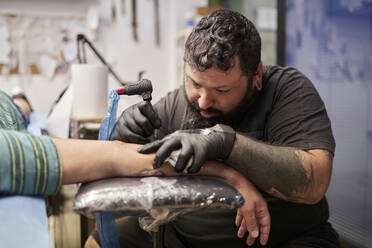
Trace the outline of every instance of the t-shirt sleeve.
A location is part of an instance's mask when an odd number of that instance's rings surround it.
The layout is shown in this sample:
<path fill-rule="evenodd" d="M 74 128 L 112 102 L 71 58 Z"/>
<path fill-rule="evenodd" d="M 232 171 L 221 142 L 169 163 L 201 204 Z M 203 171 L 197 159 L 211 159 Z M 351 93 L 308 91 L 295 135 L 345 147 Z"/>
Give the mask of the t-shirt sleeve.
<path fill-rule="evenodd" d="M 185 106 L 187 103 L 182 88 L 179 88 L 169 93 L 158 101 L 154 106 L 154 107 L 158 114 L 161 120 L 161 127 L 158 131 L 158 138 L 162 138 L 166 135 L 180 129 L 184 115 L 186 110 Z"/>
<path fill-rule="evenodd" d="M 169 115 L 168 114 L 169 111 L 167 105 L 168 101 L 167 96 L 163 97 L 154 105 L 154 107 L 161 121 L 161 126 L 158 131 L 158 138 L 160 139 L 164 137 L 168 132 Z"/>
<path fill-rule="evenodd" d="M 0 130 L 0 194 L 42 195 L 44 196 L 56 194 L 60 190 L 62 179 L 62 174 L 59 155 L 54 143 L 49 137 L 43 136 L 35 136 L 24 132 Z"/>
<path fill-rule="evenodd" d="M 287 72 L 280 75 L 276 92 L 273 99 L 273 107 L 271 112 L 268 117 L 268 121 L 266 127 L 269 141 L 274 144 L 290 146 L 305 150 L 316 149 L 324 149 L 334 154 L 335 148 L 335 143 L 331 128 L 331 124 L 324 104 L 316 89 L 309 79 L 293 68 L 286 68 Z"/>

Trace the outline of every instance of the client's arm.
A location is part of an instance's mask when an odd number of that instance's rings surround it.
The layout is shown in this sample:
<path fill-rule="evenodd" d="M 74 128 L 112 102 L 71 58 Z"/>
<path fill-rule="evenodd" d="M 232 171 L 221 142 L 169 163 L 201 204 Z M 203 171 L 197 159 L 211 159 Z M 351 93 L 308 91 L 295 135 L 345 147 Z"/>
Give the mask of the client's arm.
<path fill-rule="evenodd" d="M 202 167 L 198 174 L 201 175 L 209 175 L 223 178 L 225 180 L 239 191 L 245 200 L 244 205 L 240 208 L 238 210 L 236 218 L 236 225 L 240 227 L 237 234 L 239 238 L 243 238 L 247 230 L 249 234 L 246 242 L 249 246 L 253 244 L 256 238 L 260 235 L 260 241 L 261 245 L 265 245 L 268 239 L 270 230 L 270 216 L 267 205 L 265 200 L 255 186 L 245 177 L 239 172 L 229 167 L 214 161 L 207 161 Z"/>
<path fill-rule="evenodd" d="M 148 155 L 139 154 L 136 150 L 138 145 L 113 141 L 64 140 L 56 139 L 54 140 L 60 155 L 63 174 L 63 184 L 67 184 L 95 180 L 103 178 L 118 176 L 169 176 L 182 175 L 176 172 L 168 162 L 158 169 L 153 169 L 152 162 L 155 156 L 154 154 Z M 241 239 L 247 230 L 249 234 L 247 240 L 247 244 L 251 245 L 261 232 L 260 239 L 261 244 L 266 244 L 268 238 L 270 227 L 270 218 L 266 202 L 254 185 L 250 182 L 241 174 L 235 170 L 220 163 L 209 161 L 203 166 L 198 175 L 216 176 L 224 179 L 241 193 L 245 200 L 245 204 L 239 209 L 236 221 L 237 226 L 241 226 L 237 234 Z"/>

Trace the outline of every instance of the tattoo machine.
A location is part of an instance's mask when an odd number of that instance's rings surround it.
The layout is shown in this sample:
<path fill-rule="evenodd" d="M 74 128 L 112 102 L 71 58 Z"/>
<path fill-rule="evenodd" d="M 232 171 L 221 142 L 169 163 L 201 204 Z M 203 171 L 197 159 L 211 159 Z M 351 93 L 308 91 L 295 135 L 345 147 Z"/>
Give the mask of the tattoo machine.
<path fill-rule="evenodd" d="M 143 79 L 136 83 L 132 84 L 128 84 L 116 90 L 119 95 L 141 95 L 144 101 L 146 101 L 151 102 L 152 98 L 152 94 L 151 96 L 153 90 L 151 81 L 147 79 Z M 154 131 L 154 138 L 157 139 L 157 134 L 158 130 L 156 128 Z"/>

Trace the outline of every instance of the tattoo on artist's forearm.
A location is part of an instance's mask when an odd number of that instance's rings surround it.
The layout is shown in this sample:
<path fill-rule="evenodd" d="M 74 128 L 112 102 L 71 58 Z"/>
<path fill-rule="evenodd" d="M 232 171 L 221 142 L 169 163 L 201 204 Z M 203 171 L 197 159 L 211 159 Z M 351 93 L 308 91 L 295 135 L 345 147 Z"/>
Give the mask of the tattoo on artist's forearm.
<path fill-rule="evenodd" d="M 233 167 L 244 174 L 249 179 L 261 189 L 277 197 L 288 200 L 301 202 L 305 197 L 307 192 L 310 192 L 314 187 L 314 177 L 313 166 L 312 164 L 304 166 L 302 154 L 300 151 L 293 148 L 285 147 L 279 147 L 259 142 L 249 139 L 242 140 L 241 138 L 239 147 L 235 147 L 235 156 L 232 156 L 229 162 Z M 250 147 L 247 151 L 246 147 Z"/>
<path fill-rule="evenodd" d="M 160 176 L 165 176 L 164 172 L 158 169 L 149 169 L 145 168 L 147 169 L 143 169 L 139 171 L 139 172 L 134 175 L 137 176 L 144 177 L 151 176 L 157 176 L 162 177 Z"/>
<path fill-rule="evenodd" d="M 273 151 L 266 154 L 273 154 L 273 156 L 261 156 L 265 158 L 261 163 L 261 166 L 258 166 L 256 175 L 265 173 L 268 177 L 266 180 L 261 176 L 257 176 L 258 183 L 261 184 L 264 190 L 275 195 L 279 194 L 292 201 L 299 201 L 303 199 L 304 194 L 313 188 L 314 184 L 313 164 L 311 164 L 306 170 L 304 167 L 302 161 L 301 153 L 289 148 L 284 148 L 279 152 Z M 267 147 L 267 149 L 275 149 L 272 147 Z"/>

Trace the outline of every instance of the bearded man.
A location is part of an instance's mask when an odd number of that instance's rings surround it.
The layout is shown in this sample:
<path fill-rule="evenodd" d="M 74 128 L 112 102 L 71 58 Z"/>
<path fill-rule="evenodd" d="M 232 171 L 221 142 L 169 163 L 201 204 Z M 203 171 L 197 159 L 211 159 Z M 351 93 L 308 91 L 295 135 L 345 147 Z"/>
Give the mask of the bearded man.
<path fill-rule="evenodd" d="M 168 94 L 153 106 L 147 102 L 136 104 L 125 110 L 119 119 L 112 134 L 112 139 L 145 144 L 137 150 L 142 153 L 157 153 L 152 166 L 157 169 L 175 151 L 179 152 L 174 168 L 178 172 L 184 171 L 191 174 L 198 172 L 206 160 L 219 160 L 237 170 L 255 185 L 267 202 L 271 217 L 271 227 L 268 243 L 257 238 L 264 234 L 267 227 L 262 221 L 259 210 L 254 213 L 256 217 L 251 220 L 258 228 L 245 227 L 248 232 L 238 232 L 240 227 L 234 224 L 236 212 L 229 210 L 211 210 L 185 214 L 166 225 L 165 242 L 166 247 L 245 247 L 249 245 L 273 247 L 340 247 L 337 234 L 328 222 L 329 211 L 325 195 L 330 181 L 335 145 L 330 122 L 323 102 L 310 80 L 295 68 L 274 66 L 264 66 L 261 61 L 261 40 L 258 32 L 252 22 L 239 13 L 224 9 L 213 12 L 199 21 L 193 29 L 185 45 L 184 85 Z M 140 229 L 136 218 L 128 217 L 118 222 L 122 244 L 126 247 L 152 247 L 149 235 Z M 157 130 L 159 139 L 154 140 L 154 130 Z M 256 201 L 249 198 L 245 201 Z"/>

